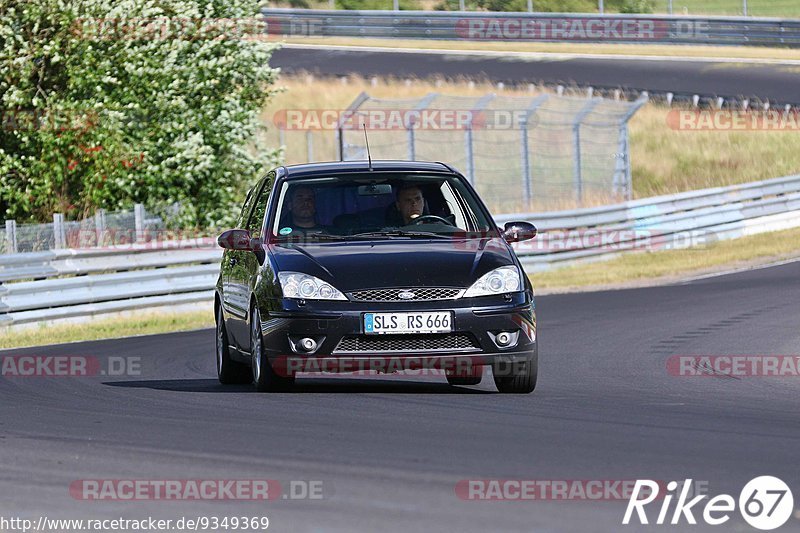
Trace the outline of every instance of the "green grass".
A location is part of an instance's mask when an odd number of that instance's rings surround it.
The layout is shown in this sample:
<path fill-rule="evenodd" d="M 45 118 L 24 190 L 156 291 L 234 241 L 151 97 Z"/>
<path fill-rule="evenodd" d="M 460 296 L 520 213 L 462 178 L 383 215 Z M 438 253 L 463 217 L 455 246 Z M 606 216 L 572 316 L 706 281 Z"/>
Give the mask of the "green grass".
<path fill-rule="evenodd" d="M 800 257 L 800 228 L 761 234 L 716 243 L 706 248 L 701 248 L 654 252 L 630 253 L 611 260 L 566 267 L 529 275 L 536 289 L 555 290 L 605 286 L 690 276 L 703 273 L 773 262 L 792 257 Z"/>
<path fill-rule="evenodd" d="M 163 333 L 209 327 L 214 325 L 213 311 L 209 303 L 208 310 L 184 313 L 173 313 L 145 312 L 132 316 L 109 318 L 88 318 L 83 323 L 65 323 L 54 325 L 39 325 L 16 329 L 0 329 L 0 349 L 47 345 L 79 341 L 83 341 Z"/>

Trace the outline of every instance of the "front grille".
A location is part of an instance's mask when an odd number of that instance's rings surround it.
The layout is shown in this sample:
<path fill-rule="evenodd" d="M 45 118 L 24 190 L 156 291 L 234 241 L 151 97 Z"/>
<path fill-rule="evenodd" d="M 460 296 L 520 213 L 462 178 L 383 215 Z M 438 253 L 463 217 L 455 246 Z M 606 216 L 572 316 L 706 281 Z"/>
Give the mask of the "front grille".
<path fill-rule="evenodd" d="M 373 302 L 415 301 L 426 301 L 447 300 L 456 299 L 463 291 L 463 289 L 453 288 L 446 288 L 426 287 L 424 288 L 402 288 L 361 290 L 350 293 L 352 300 L 359 301 Z M 400 293 L 412 294 L 412 297 L 401 298 Z"/>
<path fill-rule="evenodd" d="M 356 352 L 392 352 L 407 351 L 411 352 L 463 350 L 478 349 L 479 347 L 471 335 L 463 334 L 428 334 L 404 335 L 357 335 L 347 336 L 342 339 L 333 353 Z"/>

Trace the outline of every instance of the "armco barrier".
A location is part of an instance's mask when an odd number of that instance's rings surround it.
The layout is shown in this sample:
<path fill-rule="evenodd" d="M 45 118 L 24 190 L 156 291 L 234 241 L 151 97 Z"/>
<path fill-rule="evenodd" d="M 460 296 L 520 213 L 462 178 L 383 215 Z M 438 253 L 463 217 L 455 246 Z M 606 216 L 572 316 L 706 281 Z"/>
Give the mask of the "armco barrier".
<path fill-rule="evenodd" d="M 708 189 L 637 200 L 615 205 L 560 212 L 507 214 L 495 217 L 498 225 L 514 220 L 529 220 L 541 230 L 537 239 L 513 245 L 529 273 L 587 261 L 608 259 L 626 253 L 687 247 L 698 243 L 687 236 L 701 235 L 705 243 L 800 226 L 800 179 L 798 175 L 733 186 Z M 213 298 L 213 288 L 218 275 L 221 252 L 212 239 L 190 245 L 162 243 L 156 249 L 143 244 L 120 250 L 108 249 L 60 250 L 0 256 L 0 326 L 121 311 L 187 304 L 209 305 Z M 585 237 L 593 233 L 602 237 L 586 241 Z"/>
<path fill-rule="evenodd" d="M 217 247 L 213 238 L 187 245 L 182 243 L 166 243 L 134 245 L 119 249 L 98 249 L 62 250 L 4 255 L 0 258 L 0 326 L 163 306 L 194 303 L 207 303 L 213 299 L 213 287 L 218 275 L 222 250 Z"/>
<path fill-rule="evenodd" d="M 737 17 L 710 17 L 659 15 L 528 13 L 405 11 L 364 11 L 266 8 L 261 11 L 267 22 L 267 32 L 276 36 L 390 37 L 394 38 L 484 41 L 536 41 L 559 42 L 563 41 L 629 43 L 743 45 L 779 46 L 794 47 L 800 46 L 800 19 Z"/>

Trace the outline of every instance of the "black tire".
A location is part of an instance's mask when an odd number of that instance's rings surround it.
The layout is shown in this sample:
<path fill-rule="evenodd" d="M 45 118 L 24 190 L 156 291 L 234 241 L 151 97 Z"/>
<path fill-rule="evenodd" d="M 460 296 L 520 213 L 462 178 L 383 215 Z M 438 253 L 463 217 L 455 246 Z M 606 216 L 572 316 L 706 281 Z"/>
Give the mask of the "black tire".
<path fill-rule="evenodd" d="M 535 354 L 533 358 L 525 362 L 506 363 L 495 364 L 493 368 L 494 377 L 494 381 L 498 391 L 502 393 L 523 394 L 534 392 L 537 383 L 538 371 L 538 354 Z"/>
<path fill-rule="evenodd" d="M 260 326 L 260 313 L 255 305 L 251 310 L 251 325 L 250 329 L 251 335 L 251 379 L 259 392 L 270 392 L 287 391 L 291 389 L 295 381 L 294 376 L 281 376 L 276 373 L 270 363 L 263 346 L 263 337 Z"/>
<path fill-rule="evenodd" d="M 223 384 L 245 384 L 253 382 L 249 367 L 245 364 L 231 360 L 228 340 L 221 308 L 218 308 L 216 315 L 216 363 L 218 376 L 218 380 Z"/>

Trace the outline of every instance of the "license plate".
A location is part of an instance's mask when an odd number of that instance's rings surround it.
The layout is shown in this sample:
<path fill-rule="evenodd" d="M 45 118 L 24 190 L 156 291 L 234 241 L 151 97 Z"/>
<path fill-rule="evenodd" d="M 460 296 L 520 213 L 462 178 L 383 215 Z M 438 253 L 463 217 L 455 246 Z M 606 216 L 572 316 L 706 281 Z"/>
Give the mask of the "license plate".
<path fill-rule="evenodd" d="M 453 312 L 448 311 L 430 312 L 376 313 L 364 313 L 364 333 L 369 334 L 402 334 L 425 333 L 448 333 L 452 331 Z"/>

